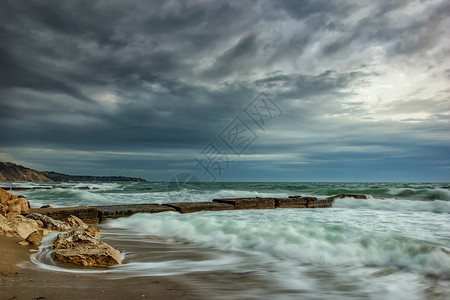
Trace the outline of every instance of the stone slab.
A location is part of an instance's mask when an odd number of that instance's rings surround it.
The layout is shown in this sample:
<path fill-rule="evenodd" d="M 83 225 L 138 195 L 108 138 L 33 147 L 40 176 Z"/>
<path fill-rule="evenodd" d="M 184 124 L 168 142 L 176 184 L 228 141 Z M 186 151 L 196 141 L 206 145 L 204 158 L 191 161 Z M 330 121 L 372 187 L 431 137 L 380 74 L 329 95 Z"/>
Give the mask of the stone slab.
<path fill-rule="evenodd" d="M 230 210 L 234 210 L 234 205 L 226 203 L 216 202 L 181 202 L 179 203 L 175 203 L 163 204 L 170 207 L 171 207 L 175 209 L 181 213 L 188 213 L 202 211 L 215 211 Z"/>
<path fill-rule="evenodd" d="M 91 224 L 95 224 L 99 223 L 99 213 L 97 207 L 91 207 L 81 206 L 79 207 L 75 207 L 53 208 L 31 208 L 29 213 L 39 213 L 50 217 L 57 220 L 64 220 L 72 215 L 76 216 L 82 220 L 86 223 Z"/>
<path fill-rule="evenodd" d="M 214 199 L 213 202 L 224 203 L 233 205 L 235 209 L 275 209 L 275 199 L 273 198 L 261 198 L 258 197 L 254 198 L 236 198 L 218 199 Z"/>
<path fill-rule="evenodd" d="M 130 205 L 121 205 L 101 206 L 97 206 L 99 213 L 99 220 L 100 222 L 105 219 L 110 218 L 117 218 L 121 217 L 128 216 L 138 213 L 158 213 L 168 211 L 176 211 L 175 209 L 166 205 L 154 204 L 132 204 Z"/>

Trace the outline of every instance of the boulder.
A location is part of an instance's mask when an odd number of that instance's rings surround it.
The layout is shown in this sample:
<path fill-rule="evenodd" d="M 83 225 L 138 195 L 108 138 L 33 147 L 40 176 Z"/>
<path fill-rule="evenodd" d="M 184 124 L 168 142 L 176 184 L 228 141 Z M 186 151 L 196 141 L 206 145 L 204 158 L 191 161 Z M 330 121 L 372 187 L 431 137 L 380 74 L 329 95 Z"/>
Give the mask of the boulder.
<path fill-rule="evenodd" d="M 53 218 L 37 213 L 27 214 L 27 218 L 35 220 L 39 220 L 43 223 L 43 227 L 50 230 L 57 231 L 68 231 L 72 229 L 68 224 L 62 221 L 53 219 Z"/>
<path fill-rule="evenodd" d="M 71 217 L 66 218 L 65 222 L 70 226 L 73 227 L 79 227 L 84 230 L 86 230 L 88 227 L 88 225 L 80 219 L 77 217 L 73 215 L 69 216 Z"/>
<path fill-rule="evenodd" d="M 95 238 L 100 238 L 101 234 L 100 233 L 100 229 L 97 227 L 91 225 L 87 225 L 87 224 L 77 217 L 72 215 L 66 219 L 66 223 L 67 223 L 73 228 L 77 228 L 81 229 L 87 234 Z"/>
<path fill-rule="evenodd" d="M 62 249 L 55 251 L 55 255 L 56 259 L 60 261 L 84 266 L 95 267 L 104 267 L 121 263 L 121 256 L 120 252 L 107 244 L 104 243 L 99 245 L 91 244 L 82 245 L 74 248 L 66 249 Z"/>
<path fill-rule="evenodd" d="M 202 211 L 215 211 L 230 210 L 234 210 L 234 206 L 232 204 L 216 202 L 179 202 L 181 203 L 177 203 L 163 204 L 174 208 L 181 213 L 188 213 Z"/>
<path fill-rule="evenodd" d="M 8 202 L 7 216 L 11 216 L 20 215 L 29 213 L 29 204 L 27 200 L 22 196 L 18 196 L 20 197 L 12 197 Z"/>
<path fill-rule="evenodd" d="M 275 207 L 275 199 L 273 198 L 261 198 L 257 197 L 255 198 L 241 198 L 219 199 L 214 199 L 213 202 L 217 202 L 222 203 L 231 204 L 233 205 L 235 209 L 274 209 Z"/>
<path fill-rule="evenodd" d="M 20 215 L 8 218 L 0 215 L 0 235 L 11 237 L 20 237 L 25 239 L 33 232 L 39 229 L 38 223 L 34 220 L 26 218 Z"/>
<path fill-rule="evenodd" d="M 59 234 L 54 243 L 55 255 L 56 259 L 65 262 L 85 266 L 107 266 L 121 263 L 121 256 L 120 251 L 101 241 L 94 238 L 86 233 L 84 230 L 79 229 L 68 233 L 63 234 Z"/>
<path fill-rule="evenodd" d="M 43 236 L 41 231 L 40 230 L 36 230 L 28 235 L 28 237 L 24 240 L 27 241 L 29 244 L 34 245 L 39 245 L 42 240 Z"/>
<path fill-rule="evenodd" d="M 84 244 L 95 244 L 99 243 L 99 241 L 86 233 L 85 231 L 80 229 L 77 229 L 70 232 L 66 233 L 59 234 L 54 242 L 53 247 L 54 245 L 54 249 L 68 249 L 77 247 Z"/>
<path fill-rule="evenodd" d="M 29 209 L 30 207 L 29 203 L 25 198 L 25 197 L 21 195 L 17 196 L 10 193 L 0 188 L 0 214 L 11 217 L 16 215 L 27 214 L 29 213 Z"/>

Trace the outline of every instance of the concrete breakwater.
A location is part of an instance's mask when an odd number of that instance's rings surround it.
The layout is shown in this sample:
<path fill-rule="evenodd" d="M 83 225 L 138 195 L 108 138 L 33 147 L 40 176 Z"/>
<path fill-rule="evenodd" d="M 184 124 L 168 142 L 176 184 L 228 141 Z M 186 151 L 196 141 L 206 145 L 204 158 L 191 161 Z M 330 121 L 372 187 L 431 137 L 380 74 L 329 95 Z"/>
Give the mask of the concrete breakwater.
<path fill-rule="evenodd" d="M 340 194 L 323 199 L 318 199 L 314 197 L 290 196 L 287 198 L 262 198 L 258 197 L 250 198 L 235 198 L 213 199 L 212 202 L 184 202 L 161 204 L 133 204 L 121 205 L 99 206 L 87 206 L 56 208 L 34 208 L 30 209 L 30 213 L 39 213 L 58 220 L 63 220 L 73 215 L 90 224 L 97 224 L 108 218 L 117 218 L 132 215 L 138 213 L 157 213 L 167 211 L 176 211 L 180 213 L 189 213 L 203 211 L 216 211 L 231 210 L 254 209 L 296 208 L 321 208 L 332 207 L 334 199 L 343 198 L 367 199 L 367 195 Z"/>

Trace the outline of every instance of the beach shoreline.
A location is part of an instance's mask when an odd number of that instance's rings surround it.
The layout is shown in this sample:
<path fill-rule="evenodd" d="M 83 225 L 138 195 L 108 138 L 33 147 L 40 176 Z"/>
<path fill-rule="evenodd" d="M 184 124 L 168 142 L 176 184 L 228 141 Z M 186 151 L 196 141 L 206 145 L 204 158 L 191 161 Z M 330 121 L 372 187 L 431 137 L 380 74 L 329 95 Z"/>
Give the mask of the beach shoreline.
<path fill-rule="evenodd" d="M 202 297 L 187 286 L 182 284 L 182 278 L 162 277 L 142 277 L 122 279 L 107 279 L 100 274 L 79 274 L 51 271 L 38 268 L 30 260 L 31 250 L 36 250 L 37 246 L 23 246 L 18 244 L 22 239 L 0 236 L 0 299 L 201 299 Z"/>

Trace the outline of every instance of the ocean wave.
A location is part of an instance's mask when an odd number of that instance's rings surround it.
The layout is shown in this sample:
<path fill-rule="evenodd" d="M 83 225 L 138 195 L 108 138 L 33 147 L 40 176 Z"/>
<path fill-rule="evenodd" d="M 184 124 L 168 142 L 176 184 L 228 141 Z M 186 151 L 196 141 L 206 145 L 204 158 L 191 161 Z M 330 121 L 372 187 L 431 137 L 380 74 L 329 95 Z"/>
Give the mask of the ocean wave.
<path fill-rule="evenodd" d="M 345 217 L 349 213 L 340 213 L 335 210 L 328 210 L 327 217 L 312 209 L 299 216 L 298 210 L 275 210 L 262 212 L 248 211 L 182 215 L 174 213 L 164 213 L 155 215 L 141 214 L 110 221 L 105 226 L 111 228 L 120 228 L 144 235 L 182 239 L 206 247 L 214 247 L 218 249 L 251 252 L 255 254 L 292 262 L 296 264 L 357 265 L 403 268 L 433 275 L 450 277 L 450 256 L 443 245 L 434 245 L 417 240 L 413 235 L 426 235 L 428 232 L 413 232 L 411 237 L 407 227 L 402 234 L 398 232 L 398 226 L 395 232 L 389 232 L 389 225 L 381 232 L 382 224 L 364 224 L 364 218 L 359 218 L 359 224 L 355 225 L 353 220 L 343 221 L 337 218 L 335 223 L 326 220 L 332 217 L 331 212 Z"/>
<path fill-rule="evenodd" d="M 396 199 L 385 199 L 370 197 L 364 200 L 351 198 L 336 199 L 333 204 L 333 208 L 359 209 L 382 210 L 388 211 L 409 212 L 422 212 L 445 213 L 450 213 L 450 202 L 441 200 L 421 201 L 415 201 Z"/>

